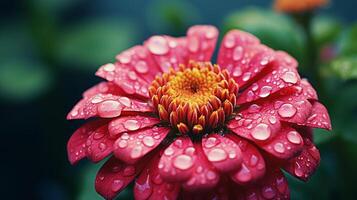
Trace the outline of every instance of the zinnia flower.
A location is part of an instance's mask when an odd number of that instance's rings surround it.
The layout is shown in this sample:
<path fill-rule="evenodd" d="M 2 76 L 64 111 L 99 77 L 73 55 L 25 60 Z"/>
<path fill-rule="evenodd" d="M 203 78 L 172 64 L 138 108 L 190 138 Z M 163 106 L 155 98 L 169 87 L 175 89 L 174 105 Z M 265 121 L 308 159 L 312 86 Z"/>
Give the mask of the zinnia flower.
<path fill-rule="evenodd" d="M 328 3 L 328 0 L 275 0 L 274 7 L 276 10 L 284 12 L 302 12 L 316 9 L 317 8 L 324 6 Z"/>
<path fill-rule="evenodd" d="M 230 31 L 223 39 L 218 55 L 217 65 L 209 62 L 214 51 L 218 35 L 217 29 L 212 26 L 194 26 L 189 29 L 186 37 L 153 36 L 141 45 L 129 49 L 119 54 L 115 63 L 102 66 L 95 74 L 107 80 L 84 92 L 83 98 L 68 115 L 67 119 L 82 119 L 93 118 L 74 133 L 67 144 L 69 160 L 73 164 L 85 157 L 96 163 L 111 155 L 98 173 L 95 182 L 96 191 L 107 199 L 112 199 L 131 182 L 135 180 L 134 195 L 137 199 L 289 199 L 289 188 L 281 169 L 300 179 L 307 180 L 319 164 L 320 158 L 319 152 L 312 142 L 311 128 L 331 129 L 329 116 L 325 107 L 319 102 L 315 91 L 305 79 L 300 79 L 297 69 L 297 62 L 285 52 L 275 51 L 264 45 L 253 35 L 237 30 Z"/>

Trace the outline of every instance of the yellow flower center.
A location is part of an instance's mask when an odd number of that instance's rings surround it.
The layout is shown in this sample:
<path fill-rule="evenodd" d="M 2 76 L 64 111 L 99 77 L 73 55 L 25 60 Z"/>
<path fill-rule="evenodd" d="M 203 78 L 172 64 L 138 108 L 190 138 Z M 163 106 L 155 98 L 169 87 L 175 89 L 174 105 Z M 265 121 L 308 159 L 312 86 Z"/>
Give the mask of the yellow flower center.
<path fill-rule="evenodd" d="M 161 76 L 157 76 L 150 86 L 149 91 L 152 102 L 158 113 L 161 120 L 170 123 L 172 127 L 177 128 L 180 133 L 184 134 L 191 133 L 195 134 L 210 131 L 221 126 L 229 115 L 231 115 L 236 104 L 236 95 L 238 91 L 238 86 L 233 79 L 230 78 L 229 73 L 225 70 L 221 70 L 219 66 L 206 62 L 204 63 L 190 62 L 188 66 L 181 65 L 177 71 L 170 69 L 169 73 L 165 73 Z"/>

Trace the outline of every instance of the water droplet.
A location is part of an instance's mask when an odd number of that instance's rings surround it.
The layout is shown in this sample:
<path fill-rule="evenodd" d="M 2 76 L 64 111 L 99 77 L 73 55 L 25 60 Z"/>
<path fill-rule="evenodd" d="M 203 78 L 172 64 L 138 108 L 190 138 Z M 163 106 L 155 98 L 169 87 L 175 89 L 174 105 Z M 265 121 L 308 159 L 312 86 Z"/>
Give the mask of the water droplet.
<path fill-rule="evenodd" d="M 129 120 L 128 120 L 124 122 L 124 127 L 128 130 L 132 131 L 137 130 L 140 128 L 139 123 L 137 120 L 131 120 L 133 119 Z"/>
<path fill-rule="evenodd" d="M 104 65 L 103 68 L 105 71 L 110 72 L 114 71 L 115 69 L 115 65 L 111 63 Z"/>
<path fill-rule="evenodd" d="M 295 166 L 295 170 L 294 171 L 295 175 L 299 177 L 302 177 L 304 173 L 300 165 L 296 162 Z"/>
<path fill-rule="evenodd" d="M 240 46 L 238 46 L 234 48 L 233 55 L 233 60 L 237 61 L 241 59 L 243 55 L 243 48 Z"/>
<path fill-rule="evenodd" d="M 209 161 L 214 162 L 219 162 L 227 159 L 227 154 L 223 149 L 217 148 L 212 150 L 208 153 L 207 157 Z"/>
<path fill-rule="evenodd" d="M 302 140 L 301 136 L 295 131 L 290 131 L 289 133 L 288 131 L 287 137 L 288 141 L 294 144 L 301 144 Z"/>
<path fill-rule="evenodd" d="M 267 65 L 269 63 L 269 59 L 265 57 L 260 61 L 260 65 Z"/>
<path fill-rule="evenodd" d="M 297 111 L 295 107 L 291 104 L 284 104 L 279 108 L 278 112 L 281 117 L 288 118 L 294 116 Z"/>
<path fill-rule="evenodd" d="M 117 58 L 121 63 L 126 64 L 130 63 L 131 59 L 131 55 L 127 52 L 125 52 L 119 55 L 118 56 Z"/>
<path fill-rule="evenodd" d="M 100 143 L 99 145 L 99 149 L 102 151 L 104 151 L 106 148 L 108 146 L 104 143 Z"/>
<path fill-rule="evenodd" d="M 131 106 L 131 100 L 127 97 L 120 97 L 119 100 L 119 102 L 123 104 L 124 106 L 129 107 Z"/>
<path fill-rule="evenodd" d="M 236 66 L 233 71 L 233 75 L 234 77 L 238 77 L 241 76 L 242 72 L 242 70 L 240 66 Z"/>
<path fill-rule="evenodd" d="M 188 42 L 188 47 L 191 52 L 197 52 L 199 47 L 199 41 L 197 37 L 191 37 Z"/>
<path fill-rule="evenodd" d="M 111 118 L 119 116 L 121 113 L 121 105 L 118 101 L 110 100 L 105 100 L 99 104 L 97 110 L 98 108 L 98 114 L 100 117 L 107 118 Z"/>
<path fill-rule="evenodd" d="M 193 161 L 191 157 L 192 156 L 184 155 L 181 155 L 177 156 L 174 160 L 173 165 L 177 168 L 182 170 L 186 170 L 192 167 L 193 165 Z"/>
<path fill-rule="evenodd" d="M 250 162 L 250 164 L 253 168 L 258 162 L 259 158 L 255 155 L 253 155 L 255 154 L 251 155 Z"/>
<path fill-rule="evenodd" d="M 289 72 L 284 73 L 281 78 L 282 78 L 283 81 L 287 83 L 291 83 L 293 84 L 297 83 L 298 79 L 296 74 L 293 72 L 289 71 Z"/>
<path fill-rule="evenodd" d="M 174 152 L 173 148 L 169 147 L 165 149 L 164 153 L 166 156 L 170 156 L 174 154 Z"/>
<path fill-rule="evenodd" d="M 122 180 L 114 180 L 112 184 L 111 188 L 113 192 L 117 192 L 122 188 L 124 184 Z"/>
<path fill-rule="evenodd" d="M 227 35 L 225 40 L 224 42 L 224 46 L 227 48 L 232 48 L 235 44 L 235 37 L 232 35 Z"/>
<path fill-rule="evenodd" d="M 148 47 L 150 52 L 157 55 L 163 55 L 167 53 L 168 53 L 169 49 L 167 42 L 165 38 L 161 36 L 154 36 L 150 38 L 148 42 Z"/>
<path fill-rule="evenodd" d="M 134 175 L 136 171 L 134 166 L 127 166 L 123 171 L 123 175 L 127 177 L 130 176 Z"/>
<path fill-rule="evenodd" d="M 251 180 L 252 176 L 252 175 L 249 169 L 243 164 L 242 163 L 242 167 L 241 169 L 236 176 L 237 179 L 242 182 L 247 182 Z"/>
<path fill-rule="evenodd" d="M 132 158 L 139 158 L 141 156 L 142 152 L 142 147 L 140 146 L 135 146 L 132 150 L 130 155 L 131 155 Z"/>
<path fill-rule="evenodd" d="M 264 198 L 269 199 L 273 199 L 275 197 L 276 193 L 276 191 L 274 190 L 275 189 L 269 186 L 267 186 L 262 189 L 262 194 Z"/>
<path fill-rule="evenodd" d="M 206 37 L 208 39 L 214 39 L 212 38 L 216 37 L 217 33 L 214 28 L 210 28 L 206 30 L 205 38 Z"/>
<path fill-rule="evenodd" d="M 260 106 L 256 104 L 253 104 L 249 106 L 248 111 L 250 113 L 255 113 L 260 111 L 261 107 Z"/>
<path fill-rule="evenodd" d="M 146 145 L 148 147 L 153 147 L 155 143 L 154 139 L 150 136 L 145 136 L 142 141 L 144 145 Z"/>
<path fill-rule="evenodd" d="M 252 134 L 252 137 L 257 140 L 266 140 L 270 137 L 271 133 L 271 131 L 268 125 L 263 123 L 259 124 L 254 128 L 254 129 L 251 134 Z"/>
<path fill-rule="evenodd" d="M 136 73 L 133 71 L 129 71 L 127 74 L 127 75 L 129 78 L 130 79 L 134 81 L 138 79 L 136 78 L 138 78 Z"/>
<path fill-rule="evenodd" d="M 96 104 L 102 102 L 103 100 L 101 96 L 96 95 L 96 96 L 92 98 L 91 103 Z"/>
<path fill-rule="evenodd" d="M 284 153 L 285 152 L 285 148 L 283 144 L 279 142 L 274 145 L 274 150 L 279 153 Z"/>
<path fill-rule="evenodd" d="M 269 96 L 272 90 L 272 87 L 268 86 L 263 86 L 260 90 L 259 96 L 262 98 Z"/>
<path fill-rule="evenodd" d="M 217 139 L 214 137 L 210 137 L 206 140 L 205 145 L 206 148 L 211 148 L 215 146 L 216 144 Z"/>
<path fill-rule="evenodd" d="M 210 170 L 206 173 L 207 180 L 208 179 L 209 180 L 213 180 L 217 177 L 216 173 Z"/>
<path fill-rule="evenodd" d="M 100 132 L 95 132 L 93 136 L 94 139 L 97 140 L 98 140 L 104 137 L 104 133 Z"/>
<path fill-rule="evenodd" d="M 271 124 L 275 124 L 277 121 L 276 117 L 274 116 L 270 116 L 269 119 L 268 119 Z"/>
<path fill-rule="evenodd" d="M 126 148 L 128 146 L 128 142 L 125 140 L 119 140 L 118 145 L 118 147 L 122 148 Z"/>
<path fill-rule="evenodd" d="M 251 73 L 249 72 L 247 72 L 243 74 L 242 80 L 244 81 L 248 81 L 250 79 L 251 75 Z"/>
<path fill-rule="evenodd" d="M 135 66 L 136 71 L 143 74 L 148 72 L 149 69 L 147 64 L 145 63 L 147 62 L 141 61 L 140 61 L 136 63 Z"/>

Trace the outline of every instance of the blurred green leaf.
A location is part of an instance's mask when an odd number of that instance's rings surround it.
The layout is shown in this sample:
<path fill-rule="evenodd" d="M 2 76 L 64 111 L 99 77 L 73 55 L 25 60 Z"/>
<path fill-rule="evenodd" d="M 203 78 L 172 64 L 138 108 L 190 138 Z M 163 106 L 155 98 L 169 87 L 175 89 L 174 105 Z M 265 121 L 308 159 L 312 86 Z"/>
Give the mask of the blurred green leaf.
<path fill-rule="evenodd" d="M 137 38 L 137 32 L 133 25 L 128 22 L 118 22 L 101 19 L 103 20 L 91 21 L 87 21 L 73 26 L 67 29 L 59 39 L 57 53 L 59 58 L 66 67 L 71 68 L 79 68 L 83 70 L 93 70 L 98 68 L 99 66 L 114 60 L 116 55 L 125 49 L 133 45 Z"/>
<path fill-rule="evenodd" d="M 87 165 L 84 169 L 82 169 L 83 175 L 82 173 L 81 180 L 80 185 L 81 185 L 78 196 L 76 199 L 79 200 L 101 200 L 103 199 L 95 190 L 94 184 L 96 175 L 100 168 L 105 162 L 106 161 L 102 161 L 102 162 L 95 164 L 91 163 Z M 120 193 L 117 197 L 116 199 L 124 200 L 128 200 L 133 199 L 132 194 L 131 188 L 129 187 L 128 187 Z"/>
<path fill-rule="evenodd" d="M 345 80 L 352 79 L 356 79 L 357 77 L 357 53 L 355 56 L 351 56 L 338 58 L 332 61 L 331 65 L 331 69 L 336 75 Z"/>
<path fill-rule="evenodd" d="M 315 129 L 313 130 L 314 134 L 314 142 L 319 145 L 320 144 L 327 142 L 333 138 L 336 137 L 336 134 L 332 132 L 322 129 Z"/>
<path fill-rule="evenodd" d="M 35 98 L 44 93 L 51 85 L 53 76 L 44 65 L 24 60 L 19 61 L 5 62 L 0 64 L 0 96 L 5 99 L 12 100 L 21 101 L 30 100 Z"/>
<path fill-rule="evenodd" d="M 283 15 L 278 14 L 272 11 L 269 11 L 256 8 L 247 8 L 249 9 L 240 10 L 235 12 L 228 16 L 225 20 L 224 30 L 227 31 L 231 29 L 241 29 L 249 32 L 255 35 L 260 38 L 262 42 L 270 47 L 275 49 L 284 50 L 288 52 L 301 61 L 303 54 L 303 38 L 301 30 L 297 28 L 296 24 L 294 24 L 292 20 Z"/>
<path fill-rule="evenodd" d="M 327 16 L 317 16 L 313 18 L 312 27 L 312 31 L 314 39 L 317 45 L 321 47 L 325 44 L 332 42 L 337 39 L 342 30 L 342 24 L 335 18 Z"/>
<path fill-rule="evenodd" d="M 342 36 L 339 45 L 340 51 L 340 55 L 344 56 L 351 55 L 356 55 L 357 53 L 357 24 L 356 24 L 352 26 L 351 26 L 348 31 L 346 31 Z"/>
<path fill-rule="evenodd" d="M 155 0 L 150 3 L 146 10 L 147 22 L 149 26 L 153 32 L 160 32 L 169 33 L 175 35 L 180 35 L 184 34 L 188 26 L 189 26 L 200 20 L 200 15 L 198 10 L 192 5 L 190 1 L 184 0 L 174 0 L 170 1 L 162 0 Z"/>

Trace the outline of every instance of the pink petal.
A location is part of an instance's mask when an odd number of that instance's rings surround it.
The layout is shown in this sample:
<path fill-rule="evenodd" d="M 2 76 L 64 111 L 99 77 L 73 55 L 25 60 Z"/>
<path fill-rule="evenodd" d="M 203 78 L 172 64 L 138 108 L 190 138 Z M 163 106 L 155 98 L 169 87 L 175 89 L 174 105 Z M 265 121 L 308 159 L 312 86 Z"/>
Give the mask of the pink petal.
<path fill-rule="evenodd" d="M 242 104 L 254 101 L 260 99 L 268 98 L 271 95 L 285 88 L 289 87 L 293 85 L 298 85 L 300 82 L 300 77 L 296 69 L 297 68 L 288 67 L 281 64 L 281 58 L 277 58 L 271 65 L 271 71 L 267 72 L 267 74 L 260 78 L 243 91 L 238 97 L 237 102 L 238 104 Z"/>
<path fill-rule="evenodd" d="M 318 100 L 318 98 L 317 94 L 315 90 L 308 81 L 307 79 L 302 79 L 300 83 L 299 88 L 300 86 L 306 99 L 313 100 Z"/>
<path fill-rule="evenodd" d="M 188 179 L 192 174 L 194 169 L 194 165 L 197 161 L 197 156 L 195 152 L 196 150 L 193 145 L 189 137 L 179 137 L 168 147 L 165 150 L 161 158 L 158 166 L 160 174 L 164 180 L 172 182 L 180 181 L 184 181 Z"/>
<path fill-rule="evenodd" d="M 162 72 L 161 68 L 157 65 L 153 57 L 147 48 L 143 46 L 138 45 L 131 48 L 123 52 L 116 56 L 119 65 L 123 66 L 123 68 L 126 68 L 136 72 L 137 75 L 144 80 L 149 83 L 150 83 L 154 80 L 155 76 L 161 74 Z"/>
<path fill-rule="evenodd" d="M 277 135 L 276 137 L 264 144 L 260 146 L 261 148 L 278 158 L 284 159 L 288 159 L 293 157 L 303 149 L 303 140 L 300 134 L 294 129 L 290 127 L 286 126 L 284 126 Z"/>
<path fill-rule="evenodd" d="M 209 190 L 199 191 L 184 191 L 186 190 L 181 191 L 179 199 L 190 200 L 207 200 L 209 199 L 214 200 L 212 199 L 221 200 L 236 199 L 237 197 L 238 196 L 234 196 L 230 198 L 230 193 L 229 189 L 230 184 L 226 180 L 222 181 L 222 179 L 217 185 L 216 187 Z"/>
<path fill-rule="evenodd" d="M 260 44 L 259 39 L 249 33 L 237 30 L 232 30 L 226 34 L 221 45 L 218 56 L 218 63 L 222 68 L 226 68 L 242 89 L 244 87 L 248 80 L 252 79 L 259 72 L 268 65 L 271 60 L 272 50 L 264 45 Z"/>
<path fill-rule="evenodd" d="M 228 137 L 238 144 L 242 152 L 243 160 L 242 167 L 237 171 L 231 174 L 231 177 L 234 182 L 241 184 L 245 184 L 253 182 L 265 175 L 266 168 L 264 159 L 259 151 L 251 144 L 243 139 L 237 137 L 233 135 L 229 135 Z"/>
<path fill-rule="evenodd" d="M 175 182 L 178 181 L 184 181 L 183 187 L 187 190 L 195 190 L 206 189 L 211 188 L 215 186 L 219 180 L 219 176 L 212 165 L 209 162 L 204 155 L 203 151 L 200 144 L 196 144 L 194 145 L 188 137 L 180 137 L 173 142 L 168 148 L 166 148 L 161 158 L 158 166 L 160 174 L 164 180 Z"/>
<path fill-rule="evenodd" d="M 187 46 L 189 53 L 189 60 L 200 61 L 210 61 L 213 53 L 214 52 L 217 40 L 219 34 L 217 28 L 213 26 L 203 25 L 195 25 L 197 26 L 192 26 L 187 32 Z"/>
<path fill-rule="evenodd" d="M 314 101 L 312 107 L 311 112 L 305 124 L 307 126 L 315 128 L 323 128 L 328 130 L 332 130 L 330 118 L 327 110 L 322 104 L 316 101 Z"/>
<path fill-rule="evenodd" d="M 118 96 L 121 96 L 125 94 L 125 93 L 120 87 L 115 84 L 111 82 L 102 82 L 88 89 L 83 93 L 83 97 L 85 98 L 89 98 L 94 96 L 98 94 L 110 94 Z"/>
<path fill-rule="evenodd" d="M 289 200 L 290 198 L 290 192 L 288 187 L 288 183 L 286 179 L 280 169 L 276 169 L 274 170 L 270 170 L 264 178 L 253 184 L 246 187 L 241 190 L 233 190 L 233 192 L 236 192 L 236 195 L 240 195 L 240 197 L 236 199 L 241 200 L 255 199 L 264 200 L 274 200 L 272 199 L 281 200 Z"/>
<path fill-rule="evenodd" d="M 109 94 L 99 94 L 92 97 L 83 99 L 77 103 L 70 113 L 67 115 L 67 119 L 86 119 L 91 117 L 98 116 L 102 118 L 112 118 L 120 116 L 123 112 L 127 113 L 134 112 L 153 112 L 152 107 L 147 103 L 135 100 L 130 99 L 127 97 L 120 96 L 116 96 Z"/>
<path fill-rule="evenodd" d="M 228 138 L 222 136 L 218 134 L 210 134 L 209 137 L 203 138 L 202 143 L 202 148 L 207 158 L 216 169 L 223 172 L 228 172 L 234 170 L 238 170 L 241 166 L 242 160 L 242 153 L 240 149 L 237 144 Z"/>
<path fill-rule="evenodd" d="M 68 158 L 71 164 L 75 164 L 80 160 L 85 157 L 86 157 L 86 142 L 88 138 L 93 132 L 95 130 L 102 125 L 106 123 L 106 121 L 104 120 L 95 120 L 97 121 L 92 121 L 87 123 L 76 130 L 70 138 L 67 144 L 67 148 Z"/>
<path fill-rule="evenodd" d="M 194 148 L 192 153 L 190 149 L 186 149 L 185 152 L 187 154 L 196 154 L 197 158 L 194 164 L 191 176 L 183 185 L 183 188 L 187 191 L 196 191 L 207 190 L 216 186 L 220 179 L 220 175 L 216 170 L 214 166 L 209 162 L 203 152 L 201 144 L 194 144 Z M 185 154 L 180 154 L 183 155 Z"/>
<path fill-rule="evenodd" d="M 148 49 L 156 64 L 160 68 L 162 72 L 168 72 L 169 67 L 173 67 L 174 69 L 178 69 L 179 64 L 188 64 L 188 56 L 187 58 L 188 53 L 186 48 L 187 42 L 187 38 L 175 38 L 167 36 L 161 36 L 157 35 L 151 37 L 146 41 L 144 42 L 144 46 Z"/>
<path fill-rule="evenodd" d="M 144 162 L 139 163 L 136 165 L 129 165 L 122 162 L 118 160 L 114 157 L 111 157 L 102 167 L 99 171 L 96 177 L 95 183 L 95 187 L 96 191 L 106 199 L 114 199 L 118 193 L 120 193 L 137 175 L 143 168 L 146 163 Z"/>
<path fill-rule="evenodd" d="M 86 154 L 89 159 L 94 162 L 99 162 L 113 152 L 113 145 L 115 140 L 111 138 L 108 132 L 108 125 L 104 125 L 96 129 L 88 138 L 86 142 Z"/>
<path fill-rule="evenodd" d="M 177 199 L 178 193 L 179 195 L 180 188 L 179 184 L 175 183 L 168 183 L 163 180 L 160 175 L 157 167 L 160 156 L 156 155 L 157 156 L 153 157 L 147 168 L 143 170 L 139 176 L 136 180 L 134 188 L 134 196 L 136 200 L 146 200 L 167 199 Z"/>
<path fill-rule="evenodd" d="M 119 86 L 123 91 L 129 95 L 135 96 L 135 97 L 143 99 L 147 99 L 149 98 L 148 89 L 149 85 L 150 87 L 150 83 L 146 82 L 144 79 L 139 76 L 137 72 L 133 69 L 127 68 L 119 63 L 112 64 L 110 63 L 100 67 L 96 73 L 97 76 L 104 78 L 110 82 L 113 82 Z"/>
<path fill-rule="evenodd" d="M 154 127 L 143 130 L 139 130 L 134 132 L 129 133 L 125 133 L 115 141 L 114 150 L 114 155 L 119 159 L 124 161 L 124 162 L 132 164 L 136 162 L 141 158 L 156 148 L 166 136 L 169 132 L 171 128 L 163 127 Z"/>
<path fill-rule="evenodd" d="M 161 121 L 157 118 L 146 116 L 137 115 L 135 116 L 123 116 L 113 120 L 109 123 L 108 130 L 109 128 L 109 133 L 114 139 L 114 137 L 118 137 L 121 133 L 134 131 L 149 127 L 151 127 L 159 123 Z"/>
<path fill-rule="evenodd" d="M 312 175 L 319 165 L 320 161 L 320 155 L 319 151 L 309 139 L 305 138 L 304 140 L 305 144 L 305 148 L 304 149 L 299 156 L 296 157 L 289 160 L 287 164 L 285 165 L 284 169 L 292 175 L 304 181 L 307 181 L 311 175 Z"/>

